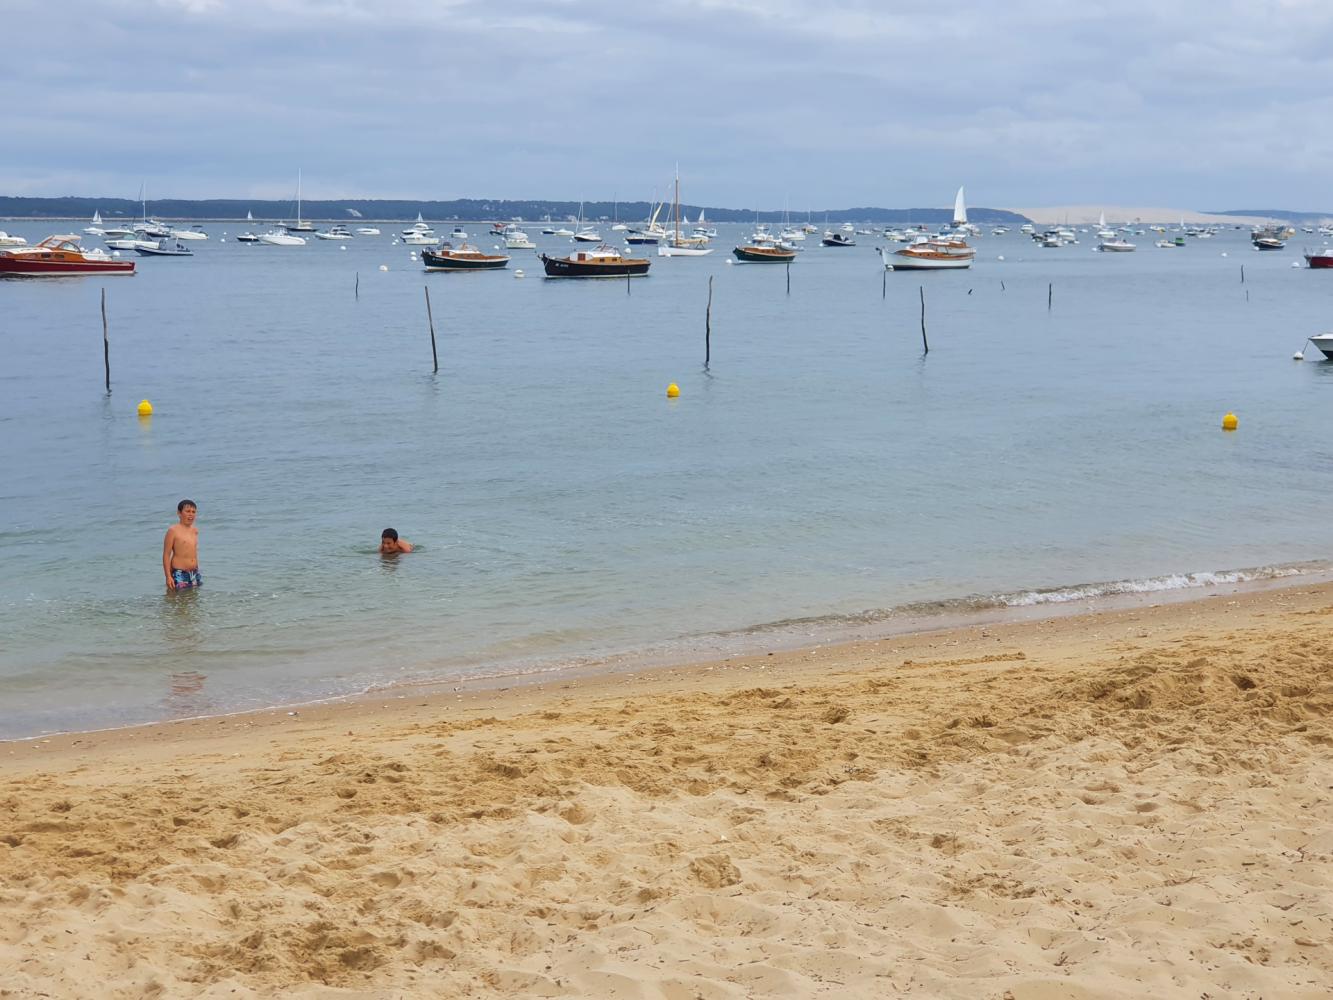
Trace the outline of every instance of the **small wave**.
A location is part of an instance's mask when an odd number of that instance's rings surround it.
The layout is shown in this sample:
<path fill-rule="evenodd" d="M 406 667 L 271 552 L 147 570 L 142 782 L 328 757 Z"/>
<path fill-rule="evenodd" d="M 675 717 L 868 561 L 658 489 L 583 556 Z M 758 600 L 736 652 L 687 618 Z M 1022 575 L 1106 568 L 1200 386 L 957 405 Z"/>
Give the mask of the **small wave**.
<path fill-rule="evenodd" d="M 1103 598 L 1261 582 L 1297 576 L 1332 573 L 1333 564 L 1321 560 L 1227 570 L 1174 573 L 1150 577 L 1112 581 L 1082 583 L 1073 585 L 917 601 L 891 607 L 817 616 L 788 618 L 754 625 L 732 632 L 711 633 L 716 637 L 870 626 L 896 621 L 1051 605 L 1058 605 Z"/>

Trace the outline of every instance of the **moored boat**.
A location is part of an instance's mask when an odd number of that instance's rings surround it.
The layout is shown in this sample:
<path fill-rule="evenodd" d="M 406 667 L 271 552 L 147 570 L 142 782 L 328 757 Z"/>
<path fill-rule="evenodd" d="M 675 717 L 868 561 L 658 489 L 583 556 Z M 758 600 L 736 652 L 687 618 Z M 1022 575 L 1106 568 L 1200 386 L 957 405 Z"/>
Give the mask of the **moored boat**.
<path fill-rule="evenodd" d="M 1318 249 L 1305 251 L 1304 257 L 1309 267 L 1313 269 L 1326 269 L 1333 268 L 1333 248 L 1327 247 L 1322 247 Z"/>
<path fill-rule="evenodd" d="M 13 236 L 3 231 L 0 231 L 0 247 L 11 246 L 9 247 L 20 246 L 24 246 L 27 242 L 25 238 L 17 236 Z"/>
<path fill-rule="evenodd" d="M 167 238 L 163 238 L 154 243 L 141 243 L 135 246 L 135 253 L 146 256 L 172 256 L 176 257 L 193 256 L 193 251 L 183 243 Z"/>
<path fill-rule="evenodd" d="M 30 247 L 17 247 L 0 251 L 0 275 L 25 276 L 50 276 L 104 274 L 134 274 L 136 262 L 116 260 L 102 250 L 88 250 L 82 247 L 76 235 L 52 235 Z"/>
<path fill-rule="evenodd" d="M 1259 236 L 1252 240 L 1254 248 L 1261 251 L 1273 251 L 1282 250 L 1285 246 L 1285 242 L 1274 236 Z"/>
<path fill-rule="evenodd" d="M 1099 243 L 1097 249 L 1102 252 L 1131 252 L 1136 249 L 1136 245 L 1117 237 L 1109 238 Z"/>
<path fill-rule="evenodd" d="M 821 244 L 826 247 L 850 247 L 856 245 L 854 240 L 849 236 L 842 232 L 835 232 L 829 231 L 824 234 L 821 240 Z"/>
<path fill-rule="evenodd" d="M 505 267 L 511 258 L 507 255 L 485 254 L 469 243 L 461 243 L 456 248 L 446 241 L 432 250 L 422 250 L 420 259 L 426 271 L 451 271 L 497 269 Z"/>
<path fill-rule="evenodd" d="M 258 236 L 258 242 L 268 245 L 281 246 L 295 246 L 306 245 L 306 238 L 294 235 L 283 228 L 275 228 Z"/>
<path fill-rule="evenodd" d="M 734 256 L 741 262 L 772 263 L 789 263 L 795 260 L 797 251 L 793 248 L 783 247 L 775 245 L 753 245 L 738 246 L 733 249 Z"/>
<path fill-rule="evenodd" d="M 1333 361 L 1333 333 L 1324 333 L 1309 338 L 1309 342 L 1322 352 L 1327 360 Z"/>
<path fill-rule="evenodd" d="M 915 242 L 896 251 L 881 250 L 882 259 L 885 267 L 894 270 L 969 269 L 975 256 L 976 250 L 961 239 L 933 239 L 922 237 Z"/>
<path fill-rule="evenodd" d="M 323 231 L 319 231 L 315 233 L 316 238 L 327 241 L 343 241 L 350 240 L 354 238 L 350 231 L 344 225 L 336 224 Z"/>
<path fill-rule="evenodd" d="M 645 258 L 625 258 L 616 248 L 603 244 L 591 249 L 577 249 L 566 257 L 556 258 L 540 254 L 547 278 L 603 278 L 647 275 L 651 262 Z"/>

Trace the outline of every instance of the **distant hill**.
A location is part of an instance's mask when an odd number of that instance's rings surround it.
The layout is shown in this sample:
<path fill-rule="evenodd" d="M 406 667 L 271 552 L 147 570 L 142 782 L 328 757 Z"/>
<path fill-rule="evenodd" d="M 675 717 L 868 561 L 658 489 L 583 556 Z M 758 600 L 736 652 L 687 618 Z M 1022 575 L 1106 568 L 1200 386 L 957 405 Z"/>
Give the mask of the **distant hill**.
<path fill-rule="evenodd" d="M 1320 212 L 1268 209 L 1261 210 L 1228 210 L 1211 213 L 1216 215 L 1237 216 L 1250 216 L 1289 221 L 1312 222 L 1319 222 L 1324 220 L 1333 219 L 1333 212 Z"/>
<path fill-rule="evenodd" d="M 529 222 L 576 217 L 581 205 L 574 201 L 528 201 L 465 199 L 446 201 L 344 199 L 303 201 L 301 215 L 307 220 L 346 222 L 359 218 L 382 221 L 411 221 L 419 214 L 430 220 L 486 221 L 519 218 Z M 90 219 L 95 211 L 107 220 L 138 219 L 143 206 L 133 199 L 84 197 L 40 198 L 0 196 L 0 219 Z M 231 199 L 186 200 L 161 199 L 148 201 L 148 215 L 170 220 L 244 220 L 249 211 L 257 222 L 295 219 L 295 202 Z M 889 224 L 950 222 L 952 208 L 900 208 L 856 207 L 791 213 L 792 222 L 803 222 L 807 216 L 817 224 L 851 222 Z M 583 218 L 594 221 L 616 219 L 629 222 L 646 220 L 653 209 L 647 202 L 584 202 Z M 786 212 L 704 206 L 707 218 L 714 222 L 782 222 Z M 1021 224 L 1028 219 L 1011 211 L 985 208 L 968 208 L 969 219 L 979 224 Z M 701 206 L 683 204 L 681 212 L 692 220 L 697 219 Z"/>

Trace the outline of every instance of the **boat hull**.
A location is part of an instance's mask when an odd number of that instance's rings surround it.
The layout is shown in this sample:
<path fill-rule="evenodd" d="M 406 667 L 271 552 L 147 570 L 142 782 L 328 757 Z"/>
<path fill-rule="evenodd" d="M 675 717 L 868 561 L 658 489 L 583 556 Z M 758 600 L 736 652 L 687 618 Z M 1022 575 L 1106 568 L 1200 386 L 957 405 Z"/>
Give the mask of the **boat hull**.
<path fill-rule="evenodd" d="M 714 248 L 698 247 L 681 247 L 667 245 L 658 247 L 658 257 L 699 257 L 708 255 L 714 252 Z"/>
<path fill-rule="evenodd" d="M 1310 269 L 1333 269 L 1333 251 L 1326 253 L 1309 253 L 1305 254 L 1305 258 Z"/>
<path fill-rule="evenodd" d="M 135 271 L 135 263 L 131 261 L 83 261 L 27 260 L 0 254 L 0 275 L 13 276 L 62 276 L 119 274 L 132 275 Z"/>
<path fill-rule="evenodd" d="M 546 276 L 553 278 L 609 278 L 647 275 L 651 261 L 646 259 L 624 258 L 618 260 L 604 261 L 591 260 L 585 261 L 577 261 L 564 258 L 553 258 L 543 254 L 541 256 Z"/>
<path fill-rule="evenodd" d="M 456 257 L 437 254 L 429 251 L 423 251 L 420 258 L 426 271 L 467 271 L 501 269 L 507 266 L 510 258 L 503 255 L 483 255 L 471 258 Z"/>
<path fill-rule="evenodd" d="M 1333 361 L 1333 334 L 1324 334 L 1310 338 L 1310 343 L 1323 353 L 1326 359 Z"/>
<path fill-rule="evenodd" d="M 732 252 L 738 260 L 743 262 L 766 263 L 790 263 L 795 260 L 796 251 L 762 247 L 747 246 L 743 247 L 735 247 Z"/>
<path fill-rule="evenodd" d="M 896 271 L 947 270 L 970 268 L 973 260 L 972 256 L 950 256 L 928 257 L 906 253 L 901 251 L 881 252 L 885 268 Z"/>

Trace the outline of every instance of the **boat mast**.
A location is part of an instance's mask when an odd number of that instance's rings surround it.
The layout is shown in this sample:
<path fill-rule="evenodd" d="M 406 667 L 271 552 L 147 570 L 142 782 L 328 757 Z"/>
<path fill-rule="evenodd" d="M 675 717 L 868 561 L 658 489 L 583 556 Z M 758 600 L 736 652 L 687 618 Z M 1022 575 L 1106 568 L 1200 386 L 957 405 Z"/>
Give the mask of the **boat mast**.
<path fill-rule="evenodd" d="M 678 248 L 681 242 L 680 227 L 679 177 L 678 166 L 677 163 L 675 178 L 675 244 Z"/>
<path fill-rule="evenodd" d="M 301 226 L 301 212 L 302 208 L 301 201 L 301 169 L 298 167 L 298 192 L 297 205 L 298 209 L 297 216 L 297 226 Z"/>

